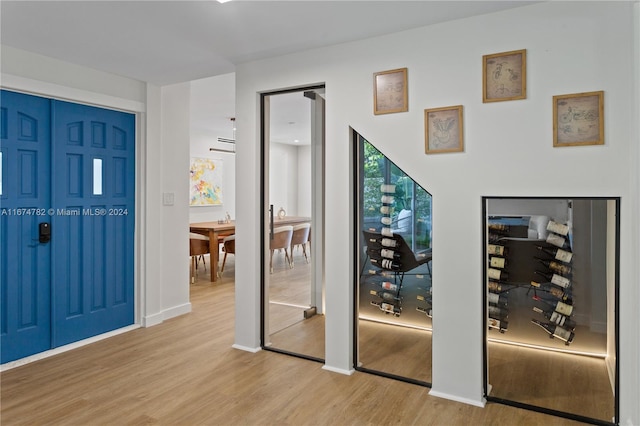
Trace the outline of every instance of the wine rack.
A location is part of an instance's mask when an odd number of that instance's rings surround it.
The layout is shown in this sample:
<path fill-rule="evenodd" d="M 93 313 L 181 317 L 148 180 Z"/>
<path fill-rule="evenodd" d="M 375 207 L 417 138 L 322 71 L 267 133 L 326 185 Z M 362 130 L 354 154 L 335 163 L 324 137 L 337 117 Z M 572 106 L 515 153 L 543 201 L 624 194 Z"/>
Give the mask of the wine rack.
<path fill-rule="evenodd" d="M 488 291 L 487 295 L 488 301 L 488 325 L 489 329 L 497 330 L 501 333 L 505 333 L 508 328 L 508 299 L 509 291 L 513 288 L 506 283 L 509 276 L 507 269 L 509 262 L 508 258 L 509 250 L 506 244 L 505 238 L 508 234 L 510 229 L 508 225 L 496 223 L 488 223 L 488 229 L 489 243 L 487 252 L 488 256 L 487 263 L 487 274 L 488 280 L 487 287 Z"/>
<path fill-rule="evenodd" d="M 560 338 L 567 346 L 571 344 L 575 336 L 575 331 L 576 324 L 572 317 L 574 313 L 572 292 L 573 256 L 569 236 L 569 226 L 549 220 L 547 227 L 548 235 L 544 244 L 537 246 L 541 256 L 535 256 L 534 261 L 538 265 L 534 273 L 536 277 L 530 284 L 534 294 L 533 298 L 539 306 L 534 306 L 533 311 L 540 314 L 540 318 L 532 318 L 531 323 L 543 329 L 552 338 Z"/>
<path fill-rule="evenodd" d="M 382 216 L 380 229 L 370 229 L 379 233 L 379 238 L 370 238 L 367 247 L 367 253 L 373 266 L 377 267 L 382 272 L 370 271 L 370 273 L 381 276 L 383 281 L 379 282 L 380 290 L 370 290 L 369 294 L 375 298 L 370 301 L 371 305 L 377 306 L 382 312 L 398 317 L 402 314 L 402 300 L 401 291 L 402 283 L 397 284 L 387 280 L 394 272 L 401 269 L 402 265 L 399 254 L 395 249 L 400 246 L 399 236 L 395 236 L 391 228 L 394 202 L 395 184 L 384 184 L 380 186 L 381 200 L 380 212 Z"/>
<path fill-rule="evenodd" d="M 508 224 L 502 223 L 507 218 L 499 218 L 488 224 L 487 273 L 488 328 L 505 334 L 509 325 L 509 314 L 514 313 L 516 324 L 520 324 L 524 306 L 530 313 L 532 309 L 535 314 L 528 323 L 541 328 L 552 338 L 557 338 L 570 346 L 575 336 L 576 323 L 574 319 L 572 280 L 574 269 L 572 252 L 568 226 L 554 221 L 548 221 L 546 239 L 536 240 L 521 237 L 523 231 L 512 229 Z M 511 251 L 518 247 L 517 253 Z M 515 303 L 511 303 L 510 294 Z M 513 265 L 513 271 L 508 270 Z M 514 289 L 520 289 L 513 294 Z M 526 288 L 526 295 L 522 293 Z"/>

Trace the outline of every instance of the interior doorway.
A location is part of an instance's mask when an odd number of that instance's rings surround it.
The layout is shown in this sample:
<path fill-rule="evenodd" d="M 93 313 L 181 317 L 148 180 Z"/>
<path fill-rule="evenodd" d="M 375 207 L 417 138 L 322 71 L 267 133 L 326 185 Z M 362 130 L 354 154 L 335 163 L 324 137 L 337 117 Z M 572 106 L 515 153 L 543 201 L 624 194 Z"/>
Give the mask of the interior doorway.
<path fill-rule="evenodd" d="M 262 311 L 261 344 L 263 348 L 320 361 L 324 360 L 324 239 L 324 85 L 262 94 L 261 98 L 262 122 L 262 269 Z"/>

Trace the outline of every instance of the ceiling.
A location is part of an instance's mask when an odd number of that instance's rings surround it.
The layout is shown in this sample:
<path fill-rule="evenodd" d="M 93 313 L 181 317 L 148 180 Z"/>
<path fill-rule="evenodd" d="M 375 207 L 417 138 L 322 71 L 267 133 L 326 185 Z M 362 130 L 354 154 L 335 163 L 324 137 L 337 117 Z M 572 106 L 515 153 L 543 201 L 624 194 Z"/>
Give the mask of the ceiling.
<path fill-rule="evenodd" d="M 139 80 L 163 85 L 193 80 L 233 72 L 239 63 L 335 44 L 352 41 L 471 16 L 489 13 L 534 3 L 529 1 L 251 1 L 236 0 L 223 4 L 214 1 L 91 1 L 17 1 L 1 0 L 0 4 L 1 24 L 0 36 L 2 44 Z"/>
<path fill-rule="evenodd" d="M 213 0 L 189 1 L 181 0 L 165 1 L 78 1 L 20 1 L 0 0 L 0 42 L 5 45 L 142 81 L 163 85 L 198 80 L 215 80 L 198 85 L 199 106 L 191 118 L 191 128 L 205 134 L 231 138 L 233 134 L 229 118 L 235 116 L 234 83 L 229 84 L 226 75 L 235 71 L 236 64 L 397 32 L 447 21 L 528 5 L 536 1 L 344 1 L 258 1 L 236 0 L 223 4 Z M 276 96 L 272 100 L 271 141 L 300 145 L 309 144 L 310 102 L 300 94 Z"/>

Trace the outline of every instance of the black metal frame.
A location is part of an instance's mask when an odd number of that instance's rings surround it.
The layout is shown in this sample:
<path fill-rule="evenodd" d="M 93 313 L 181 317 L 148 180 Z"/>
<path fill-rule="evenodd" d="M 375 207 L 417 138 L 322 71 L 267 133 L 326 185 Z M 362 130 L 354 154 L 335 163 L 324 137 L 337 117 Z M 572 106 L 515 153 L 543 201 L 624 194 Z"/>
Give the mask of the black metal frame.
<path fill-rule="evenodd" d="M 521 197 L 509 196 L 482 196 L 482 214 L 481 223 L 483 240 L 483 258 L 482 265 L 486 265 L 487 254 L 485 242 L 488 238 L 486 222 L 487 214 L 487 201 L 491 199 L 548 199 L 583 200 L 611 200 L 616 202 L 616 228 L 615 233 L 616 237 L 615 276 L 614 304 L 615 308 L 615 349 L 616 353 L 615 370 L 614 415 L 614 421 L 611 422 L 538 406 L 488 395 L 488 356 L 487 333 L 488 327 L 487 320 L 488 316 L 487 307 L 486 283 L 488 278 L 486 268 L 483 268 L 482 294 L 483 300 L 483 363 L 484 367 L 483 374 L 483 388 L 484 398 L 489 402 L 493 402 L 556 416 L 595 425 L 616 425 L 619 421 L 619 395 L 620 391 L 619 346 L 619 292 L 620 260 L 619 256 L 620 250 L 620 197 L 588 197 L 584 196 L 574 197 L 542 196 L 525 196 Z"/>
<path fill-rule="evenodd" d="M 265 98 L 274 95 L 301 92 L 305 96 L 309 97 L 306 92 L 325 88 L 325 84 L 312 85 L 260 93 L 260 180 L 261 184 L 260 193 L 260 210 L 259 212 L 261 219 L 266 212 L 263 211 L 266 201 L 266 197 L 264 184 L 267 178 L 264 165 L 268 154 L 265 145 L 266 140 L 265 127 Z M 260 345 L 263 350 L 274 352 L 322 363 L 324 363 L 324 359 L 276 348 L 269 346 L 265 346 L 265 304 L 267 295 L 265 293 L 265 255 L 260 255 L 260 277 L 261 281 L 260 288 Z M 261 254 L 266 244 L 265 237 L 265 229 L 264 220 L 261 220 L 260 231 L 260 240 Z"/>

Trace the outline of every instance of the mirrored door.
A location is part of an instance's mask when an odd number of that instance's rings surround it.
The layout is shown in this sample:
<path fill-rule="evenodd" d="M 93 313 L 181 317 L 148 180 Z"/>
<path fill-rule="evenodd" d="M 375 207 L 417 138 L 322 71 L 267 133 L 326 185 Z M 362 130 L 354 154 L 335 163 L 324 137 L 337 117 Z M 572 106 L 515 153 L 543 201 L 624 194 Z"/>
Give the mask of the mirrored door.
<path fill-rule="evenodd" d="M 263 119 L 263 203 L 264 209 L 263 282 L 263 331 L 262 342 L 264 348 L 317 360 L 323 362 L 325 349 L 323 241 L 324 111 L 323 86 L 303 89 L 266 94 L 262 97 Z"/>

